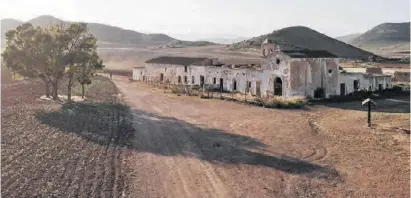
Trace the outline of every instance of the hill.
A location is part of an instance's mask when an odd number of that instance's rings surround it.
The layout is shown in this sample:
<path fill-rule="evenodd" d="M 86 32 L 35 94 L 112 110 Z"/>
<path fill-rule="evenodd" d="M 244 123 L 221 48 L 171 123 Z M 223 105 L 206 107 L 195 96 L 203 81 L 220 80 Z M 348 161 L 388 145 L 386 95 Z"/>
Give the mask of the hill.
<path fill-rule="evenodd" d="M 214 43 L 203 41 L 184 41 L 176 39 L 164 34 L 146 34 L 131 30 L 129 30 L 118 27 L 97 23 L 88 23 L 88 27 L 90 32 L 98 39 L 98 43 L 99 47 L 112 47 L 110 48 L 127 47 L 159 46 L 179 47 L 194 46 L 201 46 L 213 44 Z M 48 26 L 56 24 L 67 24 L 73 22 L 65 21 L 48 15 L 45 15 L 26 21 L 36 26 Z M 11 19 L 2 19 L 1 22 L 1 33 L 2 41 L 4 40 L 4 35 L 8 30 L 16 28 L 19 25 L 23 23 L 23 22 Z M 6 42 L 1 42 L 3 47 Z"/>
<path fill-rule="evenodd" d="M 406 22 L 404 23 L 384 23 L 377 26 L 373 28 L 351 41 L 350 44 L 363 48 L 368 48 L 373 49 L 395 45 L 409 44 L 410 40 L 410 22 Z"/>
<path fill-rule="evenodd" d="M 351 34 L 339 37 L 334 38 L 336 39 L 349 44 L 355 39 L 362 34 L 358 33 L 355 33 L 357 34 Z"/>
<path fill-rule="evenodd" d="M 11 19 L 2 19 L 0 23 L 1 25 L 1 47 L 5 46 L 6 43 L 5 34 L 8 30 L 14 29 L 18 26 L 24 22 L 22 22 L 17 20 Z"/>
<path fill-rule="evenodd" d="M 264 35 L 230 45 L 228 49 L 235 50 L 241 49 L 252 48 L 259 49 L 262 42 L 268 37 L 272 38 L 276 42 L 313 50 L 325 50 L 337 56 L 342 58 L 355 59 L 367 59 L 371 56 L 375 56 L 373 53 L 360 49 L 348 44 L 330 37 L 304 26 L 293 26 L 274 31 L 272 33 Z"/>

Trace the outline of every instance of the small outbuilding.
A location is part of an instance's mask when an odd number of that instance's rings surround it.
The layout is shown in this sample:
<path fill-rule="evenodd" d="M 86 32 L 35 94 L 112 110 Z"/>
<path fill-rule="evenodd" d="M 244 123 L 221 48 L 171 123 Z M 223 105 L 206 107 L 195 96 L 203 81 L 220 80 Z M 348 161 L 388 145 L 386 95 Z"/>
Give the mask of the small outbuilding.
<path fill-rule="evenodd" d="M 133 70 L 133 80 L 137 81 L 141 81 L 145 79 L 145 67 L 139 66 L 141 67 L 134 67 Z"/>

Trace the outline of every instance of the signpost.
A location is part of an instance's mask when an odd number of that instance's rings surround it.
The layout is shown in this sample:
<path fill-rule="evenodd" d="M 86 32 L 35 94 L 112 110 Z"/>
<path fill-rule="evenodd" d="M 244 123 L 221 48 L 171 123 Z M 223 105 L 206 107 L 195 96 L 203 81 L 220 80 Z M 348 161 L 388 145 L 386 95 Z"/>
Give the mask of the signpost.
<path fill-rule="evenodd" d="M 363 105 L 367 104 L 368 108 L 368 127 L 371 127 L 371 105 L 376 106 L 376 103 L 372 100 L 369 98 L 368 98 L 362 102 L 362 106 Z"/>

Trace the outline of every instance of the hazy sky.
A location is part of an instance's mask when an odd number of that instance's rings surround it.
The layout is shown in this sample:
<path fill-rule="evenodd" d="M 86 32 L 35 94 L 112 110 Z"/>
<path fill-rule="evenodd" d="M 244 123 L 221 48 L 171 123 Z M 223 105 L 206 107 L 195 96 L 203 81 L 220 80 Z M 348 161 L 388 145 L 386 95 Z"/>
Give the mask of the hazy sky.
<path fill-rule="evenodd" d="M 363 32 L 383 22 L 404 22 L 410 20 L 410 0 L 404 0 L 287 0 L 178 0 L 135 0 L 131 1 L 123 0 L 0 0 L 0 18 L 12 18 L 26 21 L 40 15 L 52 15 L 63 20 L 76 21 L 96 22 L 108 24 L 147 33 L 164 33 L 180 39 L 190 40 L 214 37 L 236 37 L 240 36 L 249 37 L 258 36 L 284 27 L 296 25 L 304 25 L 333 37 L 352 33 Z"/>

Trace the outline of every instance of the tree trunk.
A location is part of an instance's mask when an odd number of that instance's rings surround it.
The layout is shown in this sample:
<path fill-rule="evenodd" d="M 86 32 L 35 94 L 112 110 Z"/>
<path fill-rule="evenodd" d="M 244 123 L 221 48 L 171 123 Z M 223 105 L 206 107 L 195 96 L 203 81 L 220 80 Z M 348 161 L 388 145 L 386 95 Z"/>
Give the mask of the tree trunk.
<path fill-rule="evenodd" d="M 56 79 L 54 82 L 53 80 L 52 87 L 52 97 L 54 100 L 58 100 L 58 82 Z"/>
<path fill-rule="evenodd" d="M 50 86 L 48 82 L 45 82 L 45 94 L 47 98 L 50 98 Z"/>
<path fill-rule="evenodd" d="M 84 86 L 86 85 L 82 84 L 82 98 L 84 98 L 85 92 L 85 87 Z"/>
<path fill-rule="evenodd" d="M 41 79 L 42 79 L 45 86 L 45 94 L 47 98 L 50 98 L 50 91 L 51 93 L 50 87 L 50 83 L 45 77 L 41 77 Z"/>
<path fill-rule="evenodd" d="M 69 72 L 68 81 L 68 85 L 67 98 L 67 102 L 71 102 L 71 91 L 72 85 L 73 73 L 71 72 Z"/>

